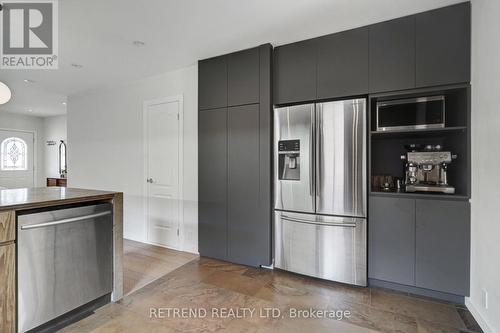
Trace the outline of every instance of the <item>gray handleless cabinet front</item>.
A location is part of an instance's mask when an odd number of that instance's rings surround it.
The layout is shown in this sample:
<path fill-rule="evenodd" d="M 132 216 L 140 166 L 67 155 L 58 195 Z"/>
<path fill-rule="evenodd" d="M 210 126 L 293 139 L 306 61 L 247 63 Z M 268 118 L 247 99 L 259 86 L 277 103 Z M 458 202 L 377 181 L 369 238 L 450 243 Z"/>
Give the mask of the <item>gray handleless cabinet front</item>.
<path fill-rule="evenodd" d="M 415 285 L 415 200 L 403 198 L 379 197 L 373 196 L 370 199 L 370 207 L 368 224 L 369 234 L 369 278 L 408 285 Z"/>
<path fill-rule="evenodd" d="M 255 48 L 237 52 L 228 55 L 228 106 L 234 106 L 248 104 L 259 103 L 259 48 Z"/>
<path fill-rule="evenodd" d="M 227 108 L 221 108 L 212 110 L 200 111 L 198 115 L 198 160 L 199 206 L 199 251 L 200 255 L 225 260 L 227 259 L 227 179 Z"/>
<path fill-rule="evenodd" d="M 469 295 L 469 273 L 470 251 L 470 202 L 458 201 L 426 200 L 416 200 L 416 286 L 428 289 L 440 291 L 458 295 Z"/>
<path fill-rule="evenodd" d="M 228 98 L 227 89 L 228 84 L 227 81 L 227 56 L 221 56 L 199 61 L 198 66 L 198 102 L 200 110 L 226 107 Z"/>
<path fill-rule="evenodd" d="M 260 262 L 261 258 L 267 258 L 268 239 L 264 236 L 268 234 L 269 226 L 269 221 L 259 219 L 259 176 L 260 172 L 259 161 L 259 104 L 255 104 L 229 108 L 228 113 L 228 192 L 228 239 L 228 255 L 231 262 L 250 264 L 257 266 L 265 261 Z"/>

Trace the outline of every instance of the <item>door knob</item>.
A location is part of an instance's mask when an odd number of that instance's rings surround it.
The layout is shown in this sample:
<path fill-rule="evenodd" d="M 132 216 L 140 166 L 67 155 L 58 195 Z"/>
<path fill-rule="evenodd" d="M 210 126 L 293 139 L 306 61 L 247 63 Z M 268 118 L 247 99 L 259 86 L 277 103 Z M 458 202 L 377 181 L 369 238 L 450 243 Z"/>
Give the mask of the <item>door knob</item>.
<path fill-rule="evenodd" d="M 153 183 L 153 179 L 152 178 L 148 178 L 147 181 L 149 183 Z"/>

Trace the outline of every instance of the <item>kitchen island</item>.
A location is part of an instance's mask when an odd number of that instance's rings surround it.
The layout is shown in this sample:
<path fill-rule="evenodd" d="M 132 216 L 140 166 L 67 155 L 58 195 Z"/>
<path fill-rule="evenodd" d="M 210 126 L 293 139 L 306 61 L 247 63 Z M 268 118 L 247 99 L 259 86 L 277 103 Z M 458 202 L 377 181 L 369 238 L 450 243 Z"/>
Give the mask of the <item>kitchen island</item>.
<path fill-rule="evenodd" d="M 104 275 L 110 292 L 88 306 L 96 308 L 106 302 L 119 300 L 123 295 L 123 193 L 71 188 L 47 187 L 40 188 L 6 189 L 0 191 L 0 325 L 2 333 L 17 332 L 18 322 L 22 320 L 23 315 L 16 312 L 24 305 L 18 288 L 25 279 L 19 279 L 23 274 L 22 270 L 29 269 L 32 274 L 36 269 L 51 273 L 46 280 L 41 280 L 39 274 L 33 274 L 29 283 L 43 290 L 57 287 L 63 290 L 71 284 L 70 289 L 89 296 L 88 286 L 79 286 L 68 272 L 80 269 L 80 274 L 89 274 L 88 280 L 101 283 Z M 34 255 L 44 251 L 50 254 L 59 251 L 49 262 L 41 262 L 39 257 L 30 258 L 23 253 L 28 246 Z M 94 267 L 88 265 L 91 260 L 107 267 L 105 272 L 96 274 Z M 56 297 L 53 302 L 60 302 L 66 298 L 72 299 L 75 295 L 67 295 L 63 293 L 62 297 Z M 79 266 L 67 258 L 81 258 L 83 263 Z M 51 272 L 52 267 L 47 268 L 43 265 L 52 265 L 60 271 Z M 68 301 L 68 311 L 75 313 L 79 309 L 71 308 Z M 47 302 L 42 293 L 38 293 L 41 302 Z M 34 239 L 34 235 L 38 235 L 37 244 L 29 244 Z M 78 239 L 78 232 L 83 230 L 82 239 Z M 60 250 L 64 246 L 68 248 L 67 254 Z M 103 250 L 108 256 L 108 261 L 104 260 Z M 59 311 L 57 320 L 64 314 Z M 65 262 L 69 265 L 67 270 L 64 266 Z M 75 215 L 77 211 L 81 216 Z"/>

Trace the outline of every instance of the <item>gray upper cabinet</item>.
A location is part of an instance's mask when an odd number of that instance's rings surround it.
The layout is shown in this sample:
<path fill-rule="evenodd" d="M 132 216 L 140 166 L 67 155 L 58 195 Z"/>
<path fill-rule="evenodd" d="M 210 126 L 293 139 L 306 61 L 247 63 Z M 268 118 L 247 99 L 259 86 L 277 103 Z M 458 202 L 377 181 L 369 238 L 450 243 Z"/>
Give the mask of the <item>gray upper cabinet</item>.
<path fill-rule="evenodd" d="M 416 286 L 428 289 L 440 291 L 458 295 L 469 295 L 470 235 L 470 202 L 454 201 L 424 200 L 416 200 Z"/>
<path fill-rule="evenodd" d="M 470 14 L 470 3 L 468 2 L 452 6 L 446 7 L 416 15 L 416 83 L 417 87 L 422 87 L 456 83 L 470 82 L 470 45 L 471 41 Z"/>
<path fill-rule="evenodd" d="M 370 91 L 371 93 L 415 88 L 415 16 L 410 16 L 377 24 L 370 26 L 369 68 L 370 70 Z"/>
<path fill-rule="evenodd" d="M 278 47 L 274 50 L 274 104 L 281 104 L 313 100 L 316 98 L 316 40 L 308 40 Z"/>
<path fill-rule="evenodd" d="M 230 262 L 251 264 L 257 266 L 262 263 L 261 258 L 266 258 L 267 253 L 263 252 L 267 250 L 269 241 L 266 236 L 269 231 L 269 220 L 259 220 L 259 179 L 260 175 L 259 164 L 259 141 L 259 104 L 254 104 L 229 108 L 228 115 L 228 137 L 229 175 L 228 194 L 228 218 L 230 222 L 228 228 L 228 253 Z"/>
<path fill-rule="evenodd" d="M 199 112 L 198 137 L 198 176 L 199 198 L 199 252 L 201 255 L 225 260 L 227 259 L 227 218 L 226 214 L 227 210 L 227 109 L 223 108 Z"/>
<path fill-rule="evenodd" d="M 378 197 L 370 196 L 369 227 L 369 278 L 375 279 L 408 285 L 414 285 L 415 281 L 414 277 L 415 259 L 415 200 L 402 198 Z"/>
<path fill-rule="evenodd" d="M 317 74 L 317 98 L 321 99 L 366 94 L 368 93 L 369 77 L 368 62 L 369 33 L 368 28 L 360 28 L 318 38 Z"/>
<path fill-rule="evenodd" d="M 227 56 L 228 69 L 228 105 L 233 106 L 256 103 L 259 103 L 259 47 L 230 54 Z"/>
<path fill-rule="evenodd" d="M 227 56 L 222 56 L 199 61 L 198 66 L 198 101 L 200 110 L 207 109 L 211 109 L 225 107 L 227 106 L 228 93 L 227 74 Z"/>

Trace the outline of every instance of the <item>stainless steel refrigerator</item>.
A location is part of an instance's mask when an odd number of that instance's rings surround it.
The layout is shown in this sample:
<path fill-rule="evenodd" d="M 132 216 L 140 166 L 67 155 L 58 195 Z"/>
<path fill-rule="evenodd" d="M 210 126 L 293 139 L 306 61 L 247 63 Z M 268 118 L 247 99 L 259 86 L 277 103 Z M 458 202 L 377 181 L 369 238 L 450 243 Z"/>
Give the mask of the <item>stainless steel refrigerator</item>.
<path fill-rule="evenodd" d="M 285 270 L 325 279 L 363 286 L 367 285 L 366 223 L 367 189 L 366 172 L 366 99 L 355 99 L 339 101 L 274 108 L 274 177 L 275 181 L 274 194 L 275 198 L 274 247 L 275 267 Z"/>

